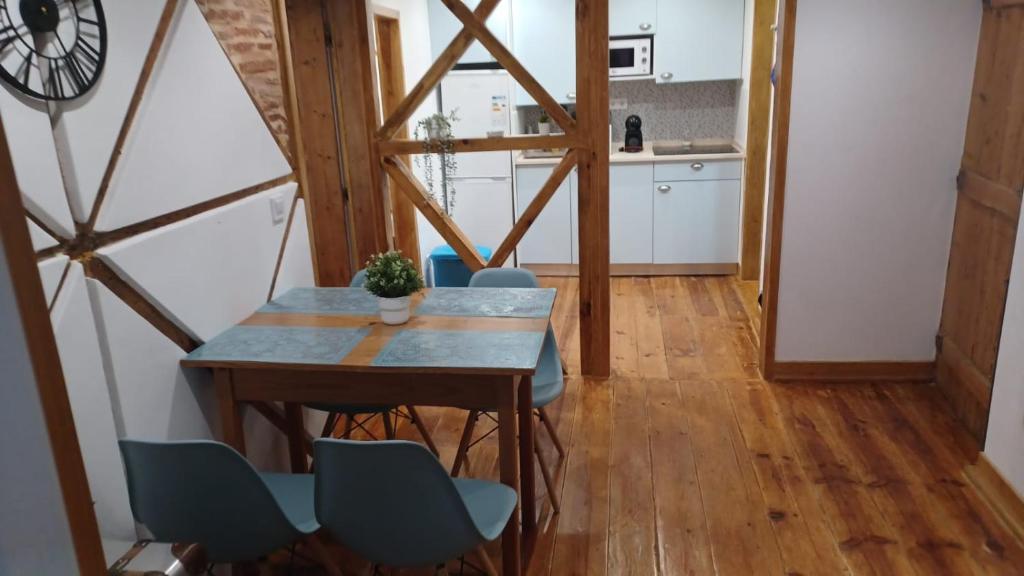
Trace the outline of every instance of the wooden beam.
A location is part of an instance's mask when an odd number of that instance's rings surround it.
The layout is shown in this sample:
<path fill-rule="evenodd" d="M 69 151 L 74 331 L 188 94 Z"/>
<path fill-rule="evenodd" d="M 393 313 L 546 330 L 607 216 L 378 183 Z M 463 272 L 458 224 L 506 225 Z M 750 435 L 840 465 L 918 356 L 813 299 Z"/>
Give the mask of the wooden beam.
<path fill-rule="evenodd" d="M 420 80 L 406 96 L 398 107 L 386 120 L 376 133 L 379 140 L 386 140 L 394 136 L 398 129 L 405 124 L 414 112 L 423 102 L 442 79 L 452 68 L 467 50 L 475 39 L 467 29 L 463 28 L 442 52 Z M 486 21 L 501 0 L 482 0 L 473 13 L 480 21 Z"/>
<path fill-rule="evenodd" d="M 482 269 L 487 265 L 469 239 L 431 197 L 427 191 L 405 164 L 393 157 L 385 157 L 383 163 L 386 171 L 392 179 L 454 250 L 473 273 Z"/>
<path fill-rule="evenodd" d="M 979 174 L 966 169 L 962 169 L 957 179 L 958 191 L 979 204 L 996 212 L 1007 218 L 1015 224 L 1019 221 L 1022 201 L 1022 190 L 1016 190 L 997 182 L 990 180 Z"/>
<path fill-rule="evenodd" d="M 3 273 L 10 273 L 16 303 L 33 371 L 59 487 L 79 573 L 83 576 L 99 576 L 106 573 L 106 566 L 97 522 L 61 364 L 24 213 L 24 208 L 1 118 L 0 121 L 0 206 L 0 245 L 6 265 Z M 18 461 L 8 461 L 5 466 L 18 466 Z M 5 485 L 4 490 L 15 489 Z"/>
<path fill-rule="evenodd" d="M 566 177 L 577 164 L 577 155 L 575 150 L 570 150 L 555 168 L 551 175 L 531 202 L 518 218 L 515 224 L 493 255 L 488 263 L 488 267 L 495 268 L 502 266 L 534 222 L 546 206 Z"/>
<path fill-rule="evenodd" d="M 388 116 L 399 106 L 405 93 L 405 82 L 399 19 L 375 13 L 375 25 L 377 45 L 378 65 L 381 74 L 380 83 L 381 101 L 383 113 Z M 422 271 L 422 261 L 420 250 L 415 205 L 392 183 L 389 185 L 394 247 L 412 260 L 417 270 Z M 397 134 L 401 138 L 405 138 L 409 135 L 407 126 L 402 125 Z M 409 166 L 409 156 L 404 156 L 400 159 Z"/>
<path fill-rule="evenodd" d="M 453 140 L 451 150 L 456 153 L 548 149 L 565 149 L 574 146 L 577 141 L 574 136 L 563 135 L 521 135 L 491 138 L 466 138 Z M 379 148 L 382 156 L 417 154 L 422 154 L 429 150 L 436 153 L 442 150 L 441 144 L 436 141 L 428 141 L 405 139 L 397 139 L 380 142 Z"/>
<path fill-rule="evenodd" d="M 762 242 L 771 110 L 771 70 L 774 53 L 774 27 L 779 0 L 754 0 L 754 18 L 751 67 L 749 73 L 750 92 L 749 101 L 743 200 L 741 262 L 741 280 L 758 280 L 761 270 Z"/>
<path fill-rule="evenodd" d="M 290 65 L 293 117 L 292 140 L 297 140 L 295 160 L 300 174 L 300 182 L 305 202 L 317 282 L 318 286 L 347 286 L 352 274 L 346 203 L 342 191 L 341 155 L 338 146 L 336 117 L 331 84 L 331 65 L 327 55 L 325 26 L 321 0 L 285 0 L 285 22 L 290 40 Z"/>
<path fill-rule="evenodd" d="M 610 376 L 610 339 L 609 156 L 608 120 L 609 108 L 608 41 L 608 0 L 576 0 L 577 132 L 581 147 L 578 151 L 579 221 L 581 367 L 584 374 L 596 377 Z"/>
<path fill-rule="evenodd" d="M 337 105 L 340 109 L 339 122 L 344 174 L 354 246 L 353 254 L 357 262 L 365 262 L 373 255 L 387 250 L 389 246 L 387 231 L 385 199 L 375 131 L 379 121 L 375 93 L 375 66 L 371 50 L 369 23 L 365 0 L 332 0 L 324 3 L 331 40 L 329 47 L 332 55 L 333 75 Z"/>
<path fill-rule="evenodd" d="M 461 0 L 441 0 L 464 26 L 495 58 L 510 74 L 566 133 L 571 134 L 575 131 L 576 123 L 568 113 L 548 92 L 503 44 L 486 28 L 485 19 L 478 19 Z"/>

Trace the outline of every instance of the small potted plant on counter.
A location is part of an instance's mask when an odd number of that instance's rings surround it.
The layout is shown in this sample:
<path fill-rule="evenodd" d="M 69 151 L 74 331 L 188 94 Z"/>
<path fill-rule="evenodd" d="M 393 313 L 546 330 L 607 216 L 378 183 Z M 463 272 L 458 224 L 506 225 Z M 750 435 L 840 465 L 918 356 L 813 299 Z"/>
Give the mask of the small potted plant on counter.
<path fill-rule="evenodd" d="M 538 120 L 538 134 L 543 135 L 549 135 L 551 131 L 551 125 L 549 117 L 546 112 L 542 112 Z"/>
<path fill-rule="evenodd" d="M 373 256 L 367 264 L 365 288 L 378 298 L 381 320 L 387 325 L 401 325 L 410 319 L 410 296 L 424 288 L 423 279 L 410 259 L 402 257 L 400 251 L 390 251 Z"/>

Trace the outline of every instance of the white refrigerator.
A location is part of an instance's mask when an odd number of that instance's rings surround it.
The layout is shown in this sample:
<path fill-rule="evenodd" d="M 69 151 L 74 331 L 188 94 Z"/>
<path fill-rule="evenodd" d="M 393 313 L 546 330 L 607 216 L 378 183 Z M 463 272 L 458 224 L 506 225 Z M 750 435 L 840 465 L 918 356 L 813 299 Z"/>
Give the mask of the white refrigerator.
<path fill-rule="evenodd" d="M 457 153 L 457 172 L 453 175 L 445 175 L 445 185 L 448 190 L 454 187 L 453 219 L 474 243 L 496 250 L 514 225 L 515 210 L 513 202 L 512 151 Z M 440 84 L 440 108 L 446 115 L 455 110 L 459 120 L 453 126 L 453 135 L 457 138 L 484 138 L 491 132 L 511 133 L 511 119 L 509 106 L 512 81 L 505 70 L 450 72 Z M 421 219 L 421 249 L 424 255 L 443 242 L 428 223 Z M 506 261 L 505 266 L 514 266 L 514 255 Z M 422 233 L 424 225 L 430 230 L 428 236 Z"/>

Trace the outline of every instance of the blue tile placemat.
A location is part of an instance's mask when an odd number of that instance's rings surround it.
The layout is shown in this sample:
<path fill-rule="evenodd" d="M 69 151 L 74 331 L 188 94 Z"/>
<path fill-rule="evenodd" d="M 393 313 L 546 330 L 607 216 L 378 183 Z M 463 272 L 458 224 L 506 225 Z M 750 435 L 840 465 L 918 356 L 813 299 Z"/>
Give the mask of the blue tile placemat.
<path fill-rule="evenodd" d="M 403 330 L 391 338 L 373 361 L 371 365 L 385 367 L 498 368 L 530 370 L 536 368 L 544 336 L 544 332 L 500 332 Z"/>
<path fill-rule="evenodd" d="M 379 311 L 378 299 L 363 288 L 294 288 L 259 309 L 259 313 L 289 313 L 335 315 L 376 315 Z"/>
<path fill-rule="evenodd" d="M 297 363 L 306 364 L 338 364 L 369 332 L 369 328 L 321 328 L 265 326 L 235 326 L 188 354 L 187 360 Z"/>
<path fill-rule="evenodd" d="M 549 316 L 555 300 L 556 290 L 552 288 L 543 289 L 521 288 L 433 288 L 416 310 L 417 315 L 508 317 L 523 318 L 545 318 Z"/>

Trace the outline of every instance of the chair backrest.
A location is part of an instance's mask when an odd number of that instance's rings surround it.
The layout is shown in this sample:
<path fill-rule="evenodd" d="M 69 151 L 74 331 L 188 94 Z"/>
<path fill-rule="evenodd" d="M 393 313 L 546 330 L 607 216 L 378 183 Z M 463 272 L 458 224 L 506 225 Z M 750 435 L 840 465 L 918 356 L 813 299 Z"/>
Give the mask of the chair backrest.
<path fill-rule="evenodd" d="M 474 288 L 539 288 L 539 282 L 532 271 L 520 268 L 486 268 L 473 274 L 469 283 L 469 287 Z"/>
<path fill-rule="evenodd" d="M 483 541 L 449 475 L 437 459 L 424 446 L 408 441 L 364 442 L 318 438 L 314 443 L 315 461 L 315 504 L 318 521 L 338 541 L 372 562 L 397 567 L 433 566 L 464 554 Z"/>
<path fill-rule="evenodd" d="M 539 283 L 534 273 L 530 270 L 518 268 L 486 268 L 475 273 L 470 280 L 469 287 L 480 288 L 540 288 Z M 559 379 L 561 378 L 562 363 L 554 333 L 549 325 L 541 354 L 538 370 L 538 374 L 550 374 L 553 378 L 556 371 Z"/>
<path fill-rule="evenodd" d="M 367 274 L 366 269 L 360 269 L 352 278 L 350 282 L 349 286 L 354 288 L 359 287 L 364 287 L 366 282 L 366 276 Z"/>
<path fill-rule="evenodd" d="M 125 464 L 130 503 L 135 519 L 146 526 L 158 541 L 198 543 L 204 547 L 213 562 L 252 561 L 290 543 L 300 535 L 288 520 L 270 491 L 249 462 L 230 446 L 211 441 L 153 442 L 122 439 L 119 443 Z"/>

